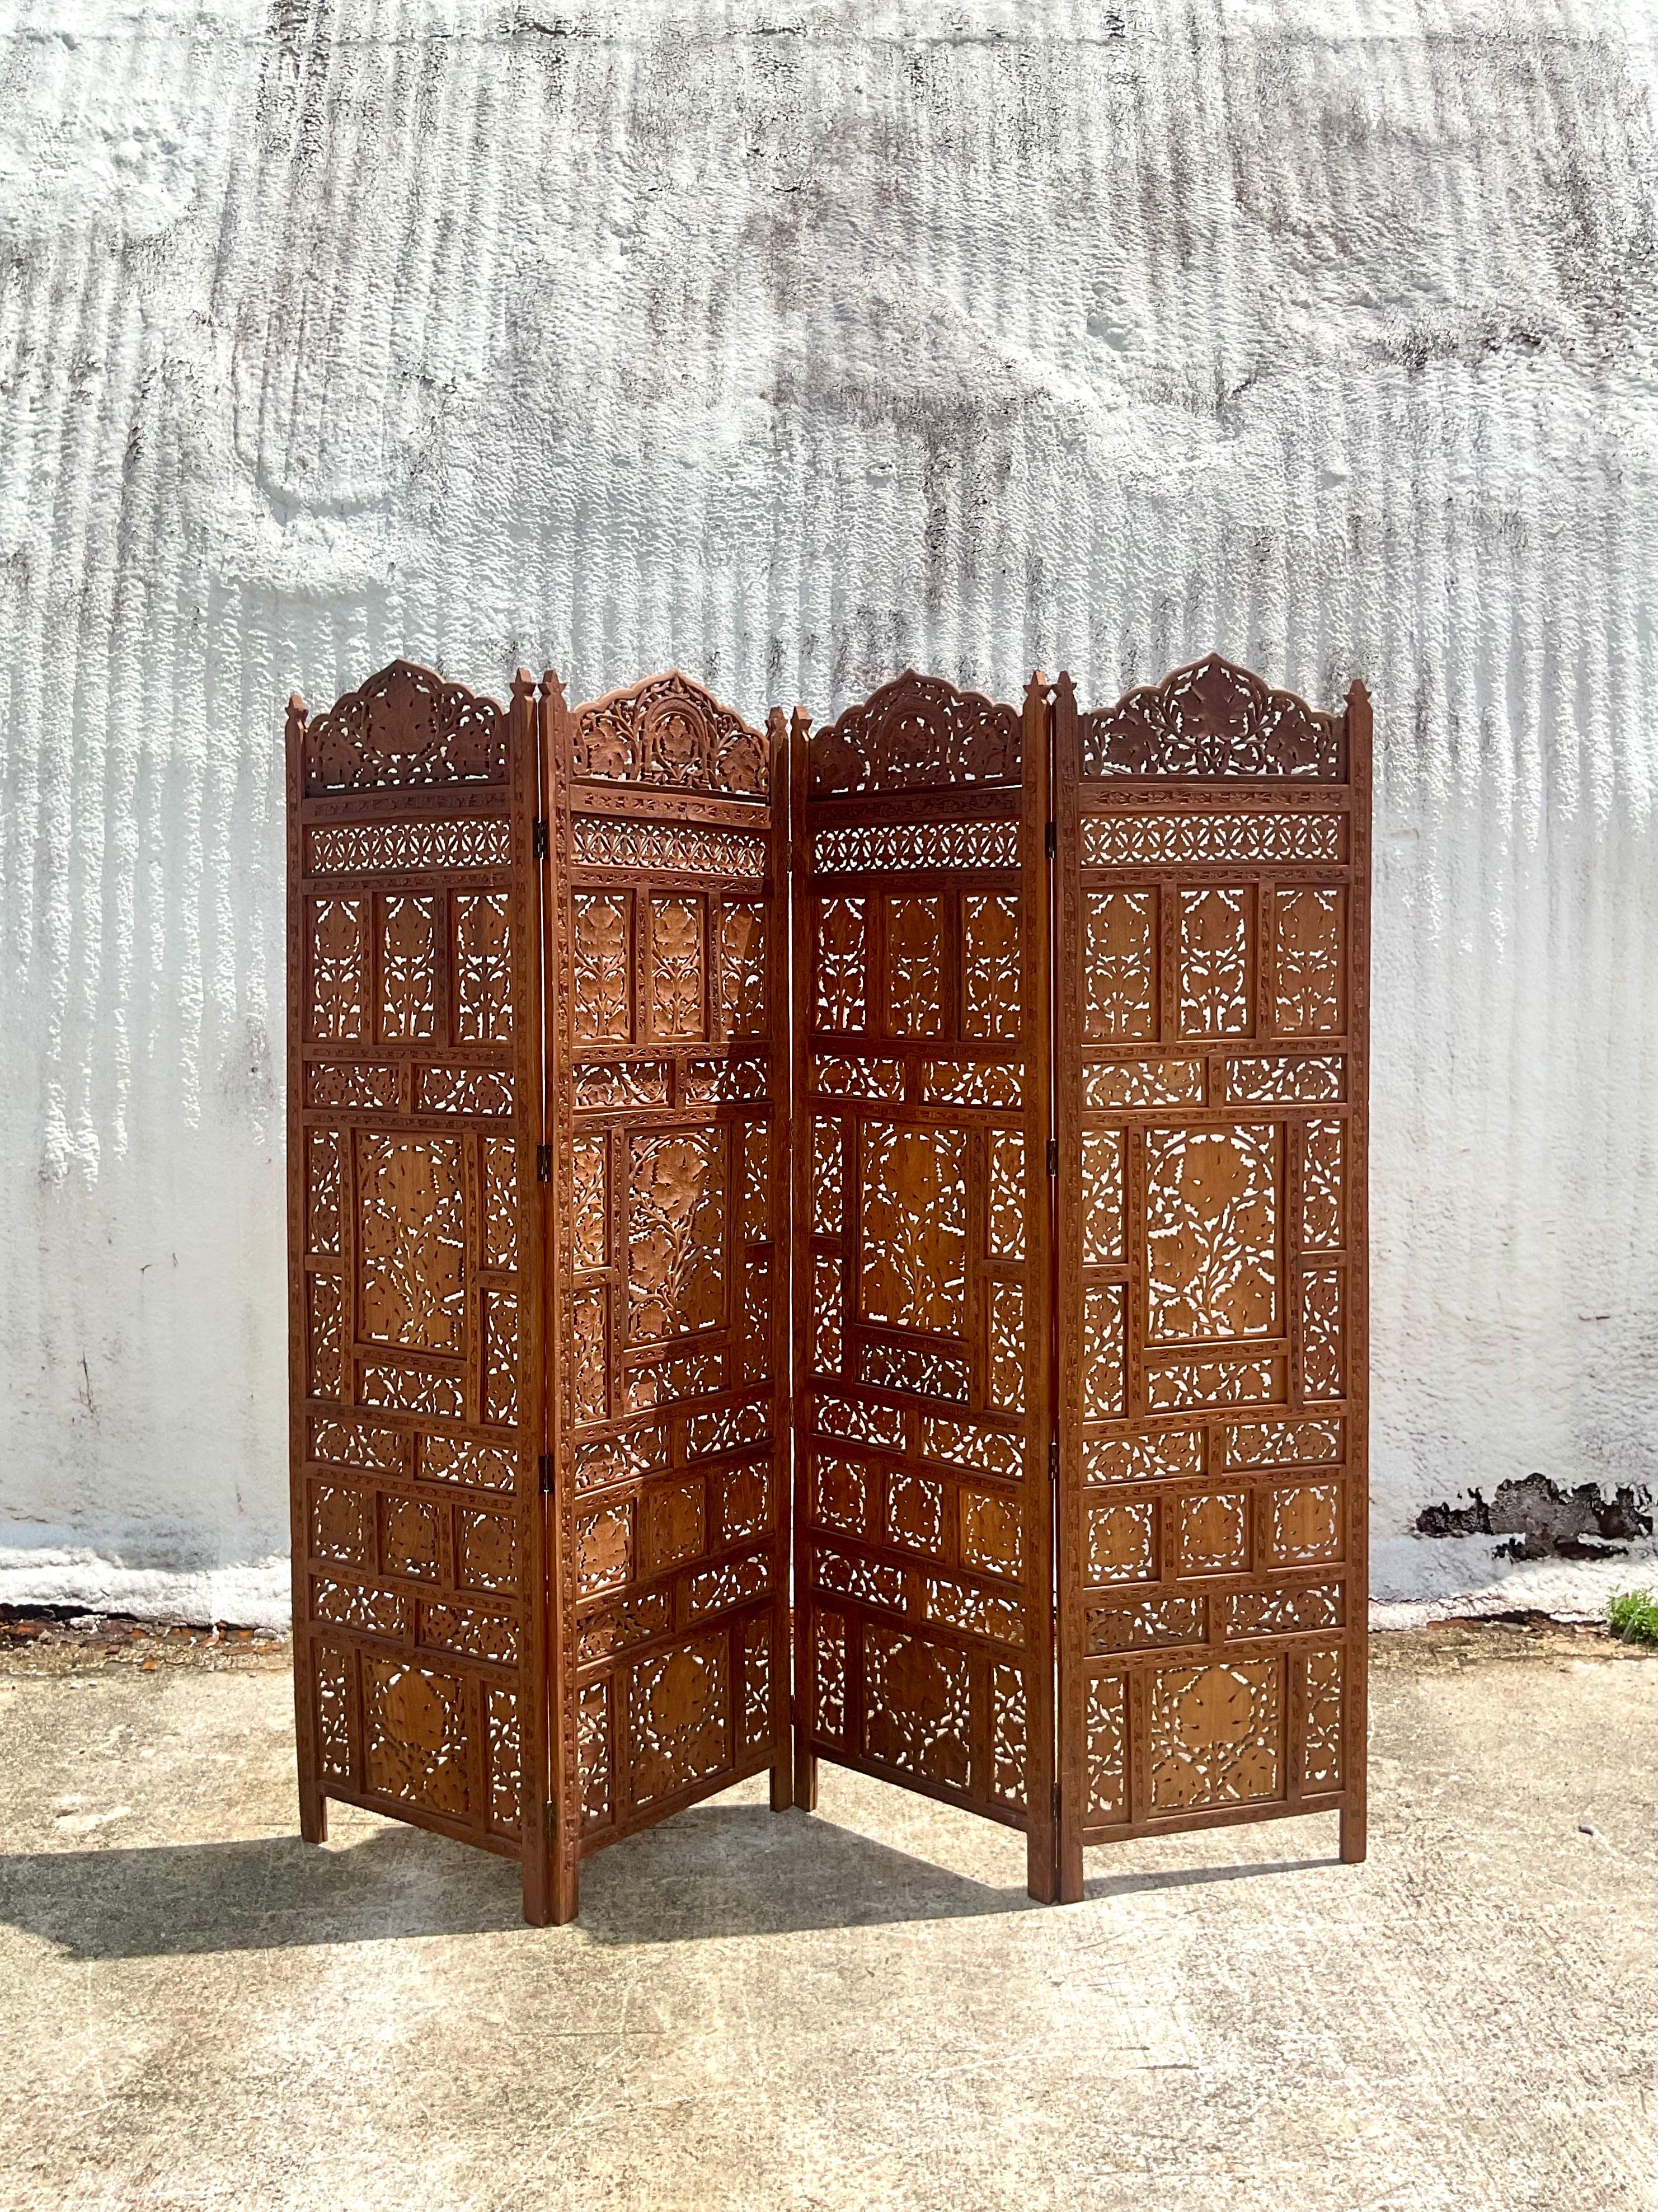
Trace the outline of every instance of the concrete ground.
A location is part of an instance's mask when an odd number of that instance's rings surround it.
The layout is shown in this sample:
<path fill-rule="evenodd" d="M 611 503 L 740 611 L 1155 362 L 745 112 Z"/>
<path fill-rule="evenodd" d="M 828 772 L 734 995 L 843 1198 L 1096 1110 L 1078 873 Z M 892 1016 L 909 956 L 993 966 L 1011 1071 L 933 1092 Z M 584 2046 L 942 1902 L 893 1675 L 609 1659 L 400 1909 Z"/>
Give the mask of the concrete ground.
<path fill-rule="evenodd" d="M 826 1766 L 818 1816 L 770 1814 L 753 1785 L 592 1862 L 577 1928 L 525 1929 L 511 1865 L 339 1808 L 325 1852 L 295 1839 L 288 1678 L 284 1648 L 64 1632 L 0 1653 L 0 2202 L 12 2212 L 137 2207 L 401 2208 L 867 2208 L 1166 2212 L 1581 2212 L 1652 2205 L 1654 1663 L 1591 1633 L 1483 1625 L 1374 1638 L 1372 1857 L 1340 1868 L 1331 1816 L 1090 1853 L 1088 1900 L 1070 1910 L 1029 1905 L 1018 1838 Z"/>

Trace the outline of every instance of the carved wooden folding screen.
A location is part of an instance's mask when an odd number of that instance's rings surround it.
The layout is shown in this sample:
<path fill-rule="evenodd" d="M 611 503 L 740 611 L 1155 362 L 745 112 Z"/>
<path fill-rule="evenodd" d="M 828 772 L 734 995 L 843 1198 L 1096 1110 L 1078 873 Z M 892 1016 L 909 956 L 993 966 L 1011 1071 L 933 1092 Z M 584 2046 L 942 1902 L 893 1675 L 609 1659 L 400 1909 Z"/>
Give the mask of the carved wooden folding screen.
<path fill-rule="evenodd" d="M 1345 1857 L 1363 1855 L 1365 1596 L 1365 1143 L 1370 715 L 1358 686 L 1345 718 L 1321 714 L 1214 659 L 1099 712 L 1079 714 L 1067 679 L 1056 687 L 1060 1478 L 1060 1714 L 1062 1894 L 1080 1895 L 1083 1844 L 1147 1832 L 1339 1807 Z"/>
<path fill-rule="evenodd" d="M 521 679 L 510 710 L 398 663 L 312 724 L 296 699 L 288 719 L 290 1363 L 295 1668 L 304 1833 L 321 1838 L 327 1796 L 368 1806 L 525 1859 L 526 1911 L 544 1911 L 540 1850 L 545 1768 L 539 1499 L 542 1248 L 535 1176 L 541 1079 L 536 1026 L 514 1017 L 537 1001 L 531 686 Z"/>
<path fill-rule="evenodd" d="M 907 674 L 809 738 L 803 716 L 756 729 L 677 674 L 568 709 L 555 679 L 517 678 L 509 710 L 399 662 L 312 723 L 296 699 L 288 719 L 290 1368 L 296 1691 L 303 1832 L 320 1838 L 331 1796 L 521 1857 L 527 1917 L 570 1917 L 583 1855 L 768 1766 L 774 1805 L 812 1803 L 821 1756 L 1023 1830 L 1033 1895 L 1080 1895 L 1083 1845 L 1162 1830 L 1336 1808 L 1346 1857 L 1364 1850 L 1365 1148 L 1370 714 L 1360 686 L 1336 718 L 1213 659 L 1084 714 L 1067 679 L 1033 678 L 1022 710 Z"/>
<path fill-rule="evenodd" d="M 698 687 L 670 675 L 568 712 L 549 679 L 547 751 L 555 775 L 550 1037 L 556 1098 L 557 1449 L 556 1709 L 557 1911 L 573 1911 L 580 1854 L 771 1765 L 775 1802 L 786 1803 L 788 1785 L 786 1306 L 788 1116 L 785 812 L 774 735 L 749 727 Z"/>
<path fill-rule="evenodd" d="M 1024 712 L 908 674 L 794 750 L 796 1094 L 795 1352 L 798 1796 L 811 1804 L 819 1754 L 1024 1828 L 1033 1894 L 1050 1894 L 1053 1867 L 1049 1434 L 1046 696 L 1033 682 Z"/>

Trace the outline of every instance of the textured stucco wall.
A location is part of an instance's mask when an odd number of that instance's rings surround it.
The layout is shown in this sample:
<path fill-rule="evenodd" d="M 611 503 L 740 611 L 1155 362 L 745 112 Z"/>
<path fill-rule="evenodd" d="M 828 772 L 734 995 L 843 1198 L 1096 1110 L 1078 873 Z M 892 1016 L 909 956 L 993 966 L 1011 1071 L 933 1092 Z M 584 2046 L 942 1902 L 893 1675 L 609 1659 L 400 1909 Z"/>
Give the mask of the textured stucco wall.
<path fill-rule="evenodd" d="M 1361 672 L 1378 700 L 1373 1434 L 1378 1588 L 1405 1595 L 1491 1579 L 1491 1541 L 1407 1537 L 1422 1504 L 1538 1468 L 1563 1482 L 1651 1480 L 1658 1455 L 1658 1214 L 1654 1211 L 1658 410 L 1652 15 L 1632 0 L 1125 0 L 1123 6 L 570 5 L 526 0 L 272 0 L 270 7 L 5 0 L 0 12 L 0 634 L 5 642 L 0 1135 L 0 1594 L 195 1603 L 248 1619 L 282 1599 L 284 1501 L 279 708 L 293 685 L 319 705 L 402 649 L 501 695 L 517 661 L 558 664 L 580 696 L 675 659 L 750 708 L 798 697 L 819 714 L 910 661 L 1016 696 L 1031 665 L 1069 665 L 1094 701 L 1215 645 L 1329 703 Z M 1526 1587 L 1558 1593 L 1584 1571 L 1553 1567 Z"/>

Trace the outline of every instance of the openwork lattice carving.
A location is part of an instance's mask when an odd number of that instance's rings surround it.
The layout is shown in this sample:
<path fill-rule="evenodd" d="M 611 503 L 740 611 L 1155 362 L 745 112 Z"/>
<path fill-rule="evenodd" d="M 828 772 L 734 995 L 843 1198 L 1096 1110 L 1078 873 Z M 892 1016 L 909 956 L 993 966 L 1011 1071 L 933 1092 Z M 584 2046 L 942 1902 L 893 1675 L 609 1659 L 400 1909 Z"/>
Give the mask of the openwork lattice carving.
<path fill-rule="evenodd" d="M 705 825 L 607 819 L 578 815 L 573 820 L 574 860 L 585 866 L 648 871 L 662 874 L 709 873 L 733 879 L 760 878 L 765 872 L 766 847 L 764 839 Z"/>
<path fill-rule="evenodd" d="M 1018 865 L 1018 833 L 1017 823 L 988 821 L 910 824 L 892 822 L 819 830 L 812 843 L 812 865 L 820 874 L 948 869 L 1014 868 Z"/>
<path fill-rule="evenodd" d="M 1321 862 L 1345 859 L 1345 817 L 1334 811 L 1148 813 L 1134 808 L 1084 817 L 1081 856 L 1083 866 L 1163 866 L 1206 862 L 1236 864 L 1252 861 Z"/>
<path fill-rule="evenodd" d="M 505 783 L 507 776 L 507 715 L 498 705 L 408 661 L 398 660 L 307 726 L 304 736 L 303 791 L 306 796 L 458 784 Z"/>
<path fill-rule="evenodd" d="M 1283 1784 L 1282 1660 L 1273 1658 L 1152 1673 L 1148 1731 L 1151 1758 L 1151 1802 L 1157 1810 L 1189 1812 L 1277 1796 Z"/>
<path fill-rule="evenodd" d="M 465 1687 L 454 1674 L 367 1657 L 362 1663 L 366 1774 L 369 1789 L 452 1816 L 465 1816 L 471 1809 L 465 1746 Z"/>
<path fill-rule="evenodd" d="M 908 670 L 812 738 L 809 757 L 808 786 L 814 799 L 836 793 L 940 791 L 960 784 L 1017 784 L 1021 774 L 1021 725 L 1017 710 Z"/>
<path fill-rule="evenodd" d="M 1087 1816 L 1092 1823 L 1114 1823 L 1127 1818 L 1127 1796 L 1125 1766 L 1127 1741 L 1124 1676 L 1115 1674 L 1090 1677 L 1086 1692 L 1087 1767 Z"/>
<path fill-rule="evenodd" d="M 1224 1129 L 1151 1129 L 1146 1133 L 1147 1341 L 1243 1338 L 1272 1334 L 1277 1317 L 1278 1247 L 1277 1132 L 1271 1125 L 1238 1124 Z"/>
<path fill-rule="evenodd" d="M 966 1258 L 965 1139 L 867 1120 L 862 1125 L 862 1314 L 868 1320 L 929 1330 L 957 1331 L 963 1320 Z"/>
<path fill-rule="evenodd" d="M 1158 973 L 1156 954 L 1157 892 L 1151 889 L 1123 889 L 1089 893 L 1087 900 L 1087 937 L 1084 970 L 1085 987 L 1084 1035 L 1092 1042 L 1121 1042 L 1151 1037 L 1157 1032 Z"/>
<path fill-rule="evenodd" d="M 1305 1658 L 1306 1708 L 1303 1787 L 1309 1790 L 1339 1788 L 1346 1779 L 1344 1751 L 1344 1653 L 1338 1649 L 1309 1652 Z"/>
<path fill-rule="evenodd" d="M 1277 892 L 1275 902 L 1276 990 L 1274 1026 L 1280 1036 L 1340 1031 L 1344 1025 L 1345 978 L 1345 893 L 1339 886 L 1326 889 L 1303 887 Z"/>
<path fill-rule="evenodd" d="M 865 1632 L 865 1747 L 872 1757 L 928 1780 L 967 1788 L 970 1768 L 969 1670 L 965 1655 L 893 1630 L 872 1626 Z"/>
<path fill-rule="evenodd" d="M 862 898 L 831 898 L 817 902 L 815 994 L 817 1027 L 832 1031 L 856 1031 L 865 1026 L 867 981 L 866 902 Z"/>
<path fill-rule="evenodd" d="M 463 817 L 322 824 L 306 832 L 308 872 L 313 875 L 454 872 L 509 866 L 511 860 L 510 824 L 502 818 Z"/>
<path fill-rule="evenodd" d="M 767 734 L 748 726 L 700 685 L 674 671 L 582 706 L 574 713 L 570 771 L 578 779 L 764 799 L 768 790 L 771 746 Z"/>
<path fill-rule="evenodd" d="M 1213 654 L 1156 684 L 1131 691 L 1115 705 L 1080 717 L 1080 774 L 1084 777 L 1245 777 L 1271 775 L 1339 781 L 1345 769 L 1342 718 L 1315 711 L 1293 695 L 1272 690 L 1257 677 Z"/>
<path fill-rule="evenodd" d="M 1180 1030 L 1183 1037 L 1247 1035 L 1253 1028 L 1251 939 L 1254 898 L 1248 889 L 1207 887 L 1180 893 L 1179 934 Z"/>
<path fill-rule="evenodd" d="M 462 1148 L 459 1140 L 364 1135 L 358 1139 L 362 1327 L 365 1336 L 411 1349 L 442 1352 L 461 1351 L 465 1286 Z"/>

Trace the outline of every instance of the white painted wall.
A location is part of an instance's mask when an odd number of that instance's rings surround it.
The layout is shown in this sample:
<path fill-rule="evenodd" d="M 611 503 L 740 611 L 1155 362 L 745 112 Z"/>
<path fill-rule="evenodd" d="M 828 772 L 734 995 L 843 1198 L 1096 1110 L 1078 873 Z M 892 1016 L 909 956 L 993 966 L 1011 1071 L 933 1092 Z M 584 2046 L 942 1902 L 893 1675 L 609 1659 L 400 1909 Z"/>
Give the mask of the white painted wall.
<path fill-rule="evenodd" d="M 1658 1218 L 1655 1194 L 1658 396 L 1652 13 L 1636 0 L 963 0 L 960 5 L 543 0 L 4 0 L 0 9 L 0 637 L 5 645 L 0 1132 L 0 1594 L 263 1615 L 284 1601 L 280 707 L 295 685 L 320 706 L 401 649 L 501 696 L 516 662 L 556 663 L 580 696 L 675 659 L 750 710 L 798 698 L 820 714 L 910 662 L 1016 696 L 1031 665 L 1069 665 L 1095 702 L 1214 645 L 1330 704 L 1357 671 L 1376 694 L 1380 754 L 1375 1030 L 1375 1507 L 1378 1590 L 1406 1597 L 1491 1580 L 1490 1542 L 1434 1545 L 1405 1534 L 1422 1504 L 1538 1468 L 1563 1482 L 1652 1480 L 1658 1455 Z M 1583 1571 L 1553 1567 L 1516 1587 L 1581 1596 Z"/>

